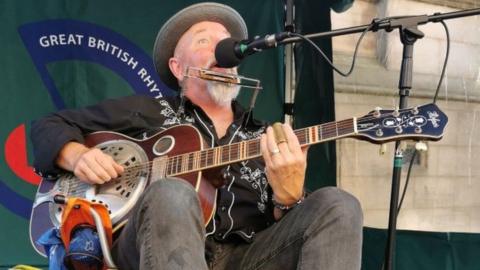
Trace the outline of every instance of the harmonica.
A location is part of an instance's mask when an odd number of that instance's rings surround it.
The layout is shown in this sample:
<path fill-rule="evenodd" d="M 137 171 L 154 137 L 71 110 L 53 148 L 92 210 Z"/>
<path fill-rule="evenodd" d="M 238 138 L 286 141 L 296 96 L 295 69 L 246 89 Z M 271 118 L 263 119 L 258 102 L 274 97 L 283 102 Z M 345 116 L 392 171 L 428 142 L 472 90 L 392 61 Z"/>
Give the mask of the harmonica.
<path fill-rule="evenodd" d="M 193 67 L 187 67 L 185 73 L 185 77 L 190 77 L 213 81 L 230 84 L 238 85 L 243 87 L 261 89 L 260 82 L 259 80 L 245 77 L 237 74 L 223 73 L 205 69 Z"/>

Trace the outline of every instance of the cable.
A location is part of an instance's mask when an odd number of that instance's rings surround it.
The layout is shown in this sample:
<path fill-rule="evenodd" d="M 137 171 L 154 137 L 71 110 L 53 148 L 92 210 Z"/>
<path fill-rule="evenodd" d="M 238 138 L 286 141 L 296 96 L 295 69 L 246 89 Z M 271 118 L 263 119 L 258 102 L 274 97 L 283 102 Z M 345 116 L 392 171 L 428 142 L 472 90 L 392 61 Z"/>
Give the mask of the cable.
<path fill-rule="evenodd" d="M 443 65 L 442 70 L 439 81 L 437 85 L 436 91 L 433 99 L 433 103 L 436 103 L 437 98 L 443 81 L 449 57 L 450 45 L 450 36 L 448 28 L 444 21 L 440 21 L 440 22 L 443 26 L 445 30 L 447 41 L 446 53 L 445 58 Z M 397 218 L 401 209 L 406 193 L 406 192 L 409 182 L 412 166 L 416 156 L 418 154 L 418 150 L 417 151 L 416 149 L 412 155 L 409 165 L 405 182 L 405 184 L 399 204 L 397 210 Z"/>
<path fill-rule="evenodd" d="M 345 77 L 349 76 L 352 72 L 354 68 L 357 54 L 359 46 L 362 40 L 366 33 L 372 29 L 375 25 L 382 21 L 387 19 L 383 19 L 381 20 L 375 21 L 370 24 L 362 33 L 360 37 L 357 42 L 354 52 L 351 66 L 348 72 L 345 73 L 338 69 L 326 55 L 311 39 L 297 33 L 290 33 L 290 36 L 293 36 L 298 37 L 307 42 L 312 46 L 321 54 L 324 59 L 333 69 L 335 71 L 342 76 Z"/>
<path fill-rule="evenodd" d="M 449 56 L 450 46 L 450 36 L 448 28 L 445 22 L 444 21 L 440 21 L 444 28 L 446 33 L 447 41 L 446 53 L 444 62 L 440 78 L 436 91 L 434 96 L 433 103 L 437 103 L 436 102 L 441 85 L 443 81 L 443 78 L 445 73 L 448 60 Z"/>

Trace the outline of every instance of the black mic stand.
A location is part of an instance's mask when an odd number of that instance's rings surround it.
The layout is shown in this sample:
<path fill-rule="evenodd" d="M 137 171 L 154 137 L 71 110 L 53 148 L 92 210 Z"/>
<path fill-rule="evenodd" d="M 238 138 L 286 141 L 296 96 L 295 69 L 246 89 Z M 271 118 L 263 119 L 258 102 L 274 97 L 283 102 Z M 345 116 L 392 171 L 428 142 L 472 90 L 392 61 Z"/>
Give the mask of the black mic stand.
<path fill-rule="evenodd" d="M 403 45 L 403 55 L 402 59 L 399 83 L 399 110 L 403 109 L 408 107 L 408 97 L 412 86 L 413 64 L 413 47 L 416 41 L 424 37 L 424 34 L 416 28 L 420 22 L 425 20 L 427 16 L 420 16 L 416 17 L 410 17 L 403 19 L 399 19 L 391 23 L 399 25 L 400 39 Z M 387 242 L 385 252 L 385 265 L 384 269 L 393 269 L 393 262 L 395 255 L 396 236 L 397 212 L 401 177 L 401 173 L 403 162 L 403 151 L 400 145 L 402 141 L 396 141 L 395 144 L 394 165 L 393 167 L 390 205 Z"/>
<path fill-rule="evenodd" d="M 283 107 L 284 117 L 284 121 L 294 127 L 293 110 L 296 86 L 294 83 L 295 82 L 294 57 L 294 44 L 287 44 L 284 49 L 284 51 L 285 83 L 284 81 L 285 89 L 285 95 Z M 295 32 L 295 0 L 285 0 L 285 6 L 284 4 L 285 14 L 285 19 L 284 32 Z"/>
<path fill-rule="evenodd" d="M 438 13 L 431 15 L 393 17 L 379 20 L 377 19 L 372 22 L 373 25 L 366 25 L 340 29 L 316 34 L 304 35 L 308 38 L 330 37 L 362 32 L 367 31 L 377 31 L 382 29 L 389 32 L 399 27 L 401 41 L 403 45 L 403 55 L 399 83 L 399 109 L 405 109 L 408 105 L 408 98 L 412 85 L 413 63 L 413 47 L 416 41 L 424 36 L 422 32 L 418 30 L 417 26 L 431 22 L 439 22 L 443 20 L 471 16 L 480 14 L 480 9 L 475 9 L 445 13 L 444 14 Z M 387 244 L 385 252 L 385 265 L 384 269 L 388 270 L 393 269 L 393 261 L 395 254 L 397 216 L 397 212 L 403 155 L 400 145 L 400 141 L 396 141 L 395 146 L 395 151 L 390 203 Z M 292 37 L 279 42 L 279 44 L 283 44 L 302 41 L 299 37 Z"/>

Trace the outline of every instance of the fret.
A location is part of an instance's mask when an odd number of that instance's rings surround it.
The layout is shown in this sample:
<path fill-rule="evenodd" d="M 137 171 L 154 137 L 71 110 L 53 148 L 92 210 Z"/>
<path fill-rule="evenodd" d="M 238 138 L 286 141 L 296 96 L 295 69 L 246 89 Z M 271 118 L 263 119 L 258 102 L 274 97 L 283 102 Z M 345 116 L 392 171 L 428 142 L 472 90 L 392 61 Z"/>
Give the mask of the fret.
<path fill-rule="evenodd" d="M 183 171 L 188 171 L 188 154 L 184 154 L 183 156 L 182 154 L 182 167 L 181 165 L 182 169 L 181 167 L 182 170 L 180 171 L 185 172 Z"/>
<path fill-rule="evenodd" d="M 320 131 L 320 140 L 324 140 L 324 136 L 325 132 L 324 129 L 326 128 L 324 124 L 322 124 L 319 129 Z"/>
<path fill-rule="evenodd" d="M 213 150 L 214 154 L 213 159 L 213 163 L 212 165 L 218 164 L 219 163 L 220 155 L 219 157 L 220 152 L 219 149 L 221 148 L 214 148 Z"/>
<path fill-rule="evenodd" d="M 170 167 L 171 161 L 170 163 L 171 159 L 169 158 L 166 163 L 166 166 L 165 171 L 167 176 L 171 175 L 171 171 Z"/>
<path fill-rule="evenodd" d="M 305 130 L 304 128 L 305 138 L 305 142 L 302 144 L 310 144 L 308 143 L 312 142 L 313 138 L 312 134 L 313 130 L 310 128 L 306 128 Z"/>
<path fill-rule="evenodd" d="M 177 156 L 176 160 L 175 173 L 178 174 L 181 170 L 181 156 Z"/>
<path fill-rule="evenodd" d="M 323 140 L 322 129 L 323 129 L 323 125 L 320 125 L 319 128 L 319 137 L 320 141 Z"/>
<path fill-rule="evenodd" d="M 239 160 L 243 159 L 243 155 L 242 157 L 243 151 L 243 146 L 240 141 L 238 144 L 238 158 Z"/>
<path fill-rule="evenodd" d="M 244 140 L 243 142 L 240 142 L 242 151 L 242 154 L 239 156 L 243 159 L 245 159 L 247 155 L 246 156 L 246 152 L 247 154 L 246 147 Z"/>
<path fill-rule="evenodd" d="M 258 141 L 253 141 L 249 143 L 248 144 L 248 155 L 251 156 L 256 155 L 258 149 L 256 145 L 258 144 L 259 145 L 257 142 L 259 141 L 257 140 Z"/>
<path fill-rule="evenodd" d="M 200 157 L 201 151 L 195 153 L 195 159 L 194 157 L 195 163 L 194 161 L 195 166 L 194 167 L 195 169 L 199 169 L 201 168 L 200 161 Z"/>
<path fill-rule="evenodd" d="M 237 143 L 232 151 L 233 153 L 231 161 L 232 160 L 238 160 L 239 158 L 239 144 Z"/>
<path fill-rule="evenodd" d="M 174 169 L 175 171 L 175 158 L 173 158 L 171 164 L 171 169 L 170 167 L 171 171 L 171 174 L 174 174 L 175 173 Z"/>
<path fill-rule="evenodd" d="M 200 152 L 200 166 L 199 170 L 201 168 L 205 168 L 207 164 L 207 160 L 206 151 L 204 150 Z"/>
<path fill-rule="evenodd" d="M 210 166 L 214 164 L 214 150 L 212 149 L 208 149 L 206 153 L 207 158 L 207 162 L 206 166 Z"/>
<path fill-rule="evenodd" d="M 195 159 L 195 152 L 193 152 L 189 154 L 189 165 L 188 170 L 190 171 L 194 170 L 195 166 L 194 167 L 195 163 L 194 165 Z"/>
<path fill-rule="evenodd" d="M 171 175 L 172 174 L 173 176 L 174 172 L 175 157 L 175 155 L 170 161 L 169 171 Z"/>
<path fill-rule="evenodd" d="M 338 124 L 336 121 L 335 124 L 336 136 L 340 135 L 338 133 Z"/>
<path fill-rule="evenodd" d="M 314 140 L 311 142 L 315 143 L 319 141 L 317 134 L 318 134 L 318 125 L 317 125 L 313 127 L 313 136 Z"/>
<path fill-rule="evenodd" d="M 354 131 L 354 134 L 358 134 L 357 123 L 357 119 L 355 116 L 352 120 L 352 124 L 354 129 L 353 133 Z"/>
<path fill-rule="evenodd" d="M 228 155 L 228 151 L 227 149 L 228 145 L 225 145 L 220 147 L 221 151 L 220 158 L 220 163 L 223 164 L 226 162 L 228 162 L 228 156 L 225 155 Z"/>

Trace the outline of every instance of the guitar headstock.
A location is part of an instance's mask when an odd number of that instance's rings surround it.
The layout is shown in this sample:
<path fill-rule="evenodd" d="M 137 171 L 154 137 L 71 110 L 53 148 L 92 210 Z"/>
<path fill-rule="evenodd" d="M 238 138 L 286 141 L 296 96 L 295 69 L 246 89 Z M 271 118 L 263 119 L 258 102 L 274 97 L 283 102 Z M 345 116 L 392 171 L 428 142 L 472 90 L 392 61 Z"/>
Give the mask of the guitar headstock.
<path fill-rule="evenodd" d="M 367 115 L 357 119 L 356 128 L 356 135 L 360 136 L 370 141 L 381 143 L 388 141 L 403 139 L 422 140 L 438 140 L 442 138 L 445 127 L 448 121 L 448 117 L 433 103 L 416 107 L 399 110 L 383 110 L 379 109 L 371 112 Z"/>

